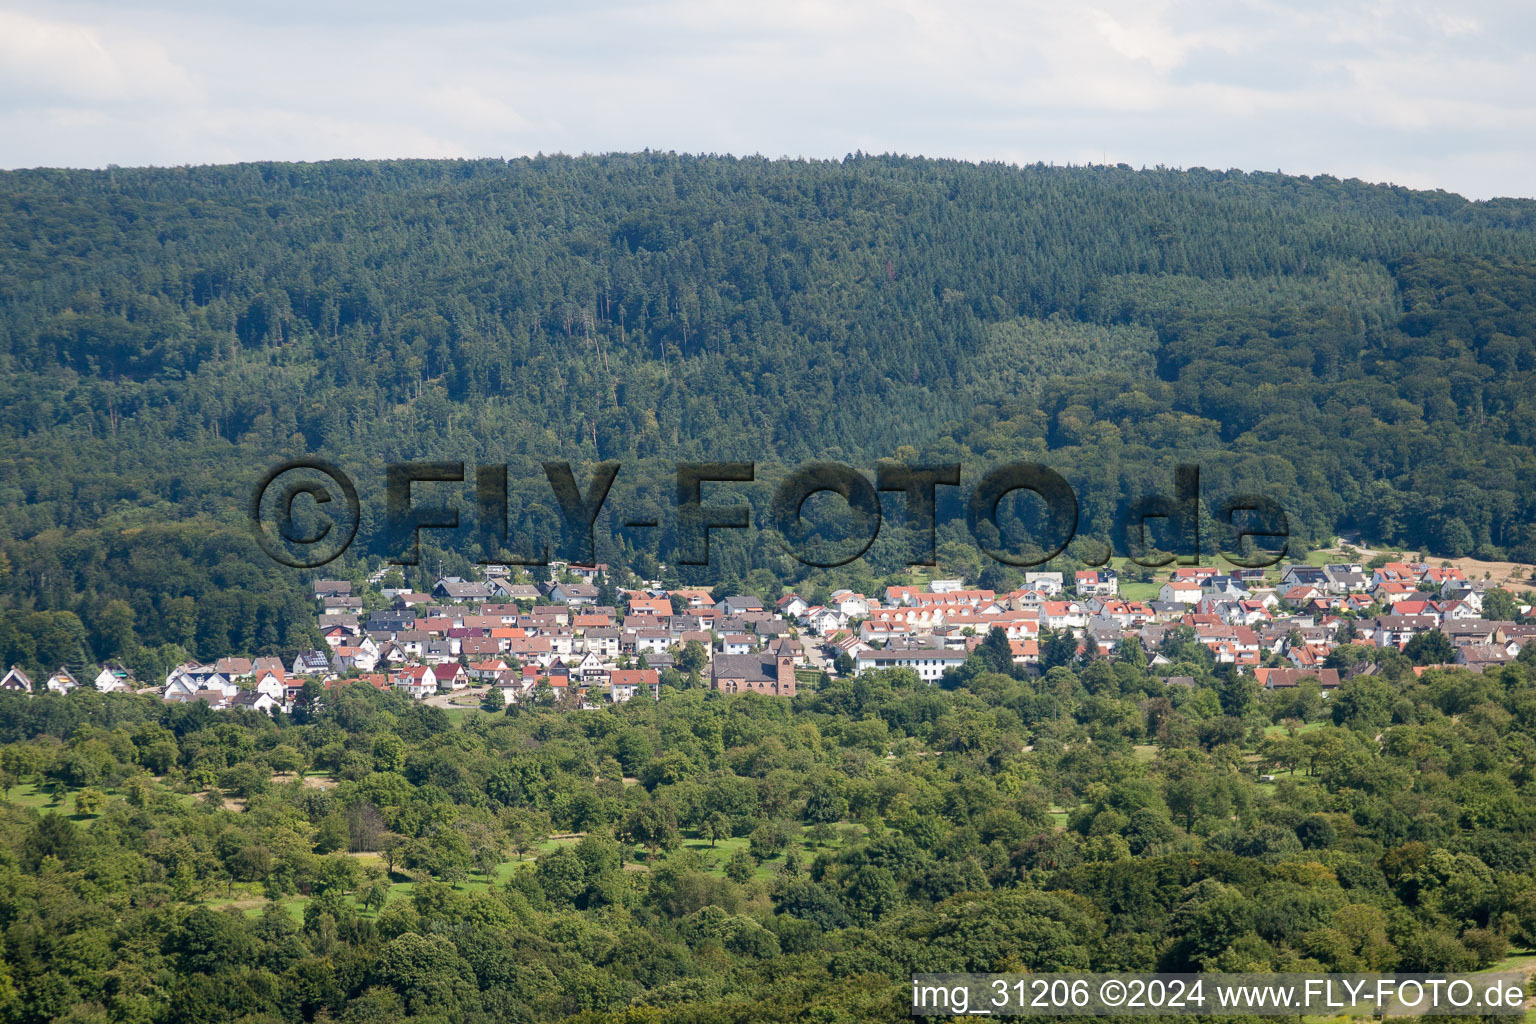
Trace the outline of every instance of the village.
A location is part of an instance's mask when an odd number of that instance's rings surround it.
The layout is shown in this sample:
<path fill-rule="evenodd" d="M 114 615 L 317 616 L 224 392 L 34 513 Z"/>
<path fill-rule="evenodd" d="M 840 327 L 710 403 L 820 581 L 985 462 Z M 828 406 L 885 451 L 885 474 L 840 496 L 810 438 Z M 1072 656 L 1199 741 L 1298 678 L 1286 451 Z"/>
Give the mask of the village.
<path fill-rule="evenodd" d="M 1167 685 L 1194 685 L 1194 678 L 1174 674 L 1165 641 L 1174 635 L 1207 648 L 1213 665 L 1251 674 L 1268 691 L 1312 681 L 1325 695 L 1357 672 L 1374 670 L 1371 658 L 1335 659 L 1337 648 L 1404 650 L 1423 636 L 1435 640 L 1436 664 L 1479 671 L 1511 661 L 1536 633 L 1526 590 L 1507 591 L 1450 565 L 1376 560 L 1293 564 L 1266 569 L 1174 567 L 1152 582 L 1125 583 L 1113 568 L 1025 573 L 1024 586 L 1005 594 L 936 578 L 921 586 L 889 586 L 878 596 L 837 589 L 818 604 L 790 592 L 768 607 L 756 596 L 686 588 L 606 589 L 612 604 L 600 604 L 608 566 L 557 565 L 550 582 L 518 582 L 504 569 L 493 567 L 484 580 L 440 577 L 428 593 L 383 585 L 384 569 L 369 578 L 371 612 L 350 580 L 319 580 L 311 587 L 323 648 L 297 652 L 292 658 L 227 656 L 209 664 L 178 664 L 160 684 L 140 682 L 115 662 L 78 672 L 64 666 L 38 682 L 13 665 L 0 680 L 0 690 L 64 694 L 83 686 L 102 691 L 158 692 L 165 701 L 290 714 L 312 684 L 323 690 L 359 683 L 448 706 L 498 708 L 540 701 L 579 710 L 662 696 L 665 682 L 689 679 L 717 691 L 793 698 L 799 687 L 824 678 L 906 668 L 932 684 L 959 667 L 994 629 L 1006 636 L 1014 665 L 1029 673 L 1047 668 L 1048 644 L 1068 637 L 1067 661 L 1115 655 L 1135 643 Z"/>

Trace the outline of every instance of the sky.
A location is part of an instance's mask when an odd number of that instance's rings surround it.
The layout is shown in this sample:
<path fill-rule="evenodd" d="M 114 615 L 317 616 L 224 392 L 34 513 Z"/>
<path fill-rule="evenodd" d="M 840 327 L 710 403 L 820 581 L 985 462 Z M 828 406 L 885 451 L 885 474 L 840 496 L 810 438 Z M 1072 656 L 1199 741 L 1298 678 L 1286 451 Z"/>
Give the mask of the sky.
<path fill-rule="evenodd" d="M 131 4 L 46 0 L 0 0 L 0 167 L 168 165 L 337 158 L 472 157 L 641 150 L 834 158 L 856 151 L 1027 163 L 1117 163 L 1325 174 L 1457 192 L 1472 198 L 1536 195 L 1536 9 L 1530 0 L 1187 2 L 1180 0 L 997 0 L 592 0 L 481 2 L 136 0 Z"/>

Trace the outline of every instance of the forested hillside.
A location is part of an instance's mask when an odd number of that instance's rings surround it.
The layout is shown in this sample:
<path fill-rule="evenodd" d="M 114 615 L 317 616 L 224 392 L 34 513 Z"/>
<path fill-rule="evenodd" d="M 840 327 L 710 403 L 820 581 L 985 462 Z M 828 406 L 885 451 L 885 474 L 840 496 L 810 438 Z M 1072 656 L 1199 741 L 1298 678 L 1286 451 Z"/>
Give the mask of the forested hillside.
<path fill-rule="evenodd" d="M 557 540 L 545 460 L 625 463 L 597 541 L 607 591 L 642 574 L 776 596 L 781 585 L 875 589 L 904 569 L 894 529 L 859 563 L 826 572 L 796 564 L 767 527 L 717 537 L 709 570 L 667 570 L 677 461 L 755 460 L 760 481 L 740 489 L 763 512 L 774 480 L 808 461 L 960 461 L 969 485 L 988 467 L 1023 458 L 1052 465 L 1078 490 L 1085 538 L 1102 540 L 1127 502 L 1171 488 L 1175 463 L 1198 463 L 1207 495 L 1267 492 L 1289 511 L 1296 553 L 1344 528 L 1400 550 L 1536 560 L 1536 206 L 1282 175 L 990 166 L 862 156 L 824 163 L 645 156 L 0 173 L 0 661 L 42 670 L 119 658 L 148 683 L 185 658 L 285 654 L 320 643 L 305 574 L 266 559 L 243 521 L 251 486 L 278 460 L 315 455 L 347 468 L 363 495 L 360 541 L 325 574 L 360 585 L 382 557 L 383 465 L 406 458 L 509 464 L 515 535 Z M 995 630 L 936 686 L 905 668 L 814 680 L 793 699 L 708 690 L 697 642 L 659 675 L 659 697 L 578 710 L 541 685 L 526 702 L 447 710 L 360 682 L 328 689 L 312 678 L 286 715 L 129 693 L 0 694 L 0 1023 L 203 1024 L 856 1022 L 903 1019 L 913 971 L 1440 971 L 1485 969 L 1536 948 L 1536 644 L 1479 674 L 1420 648 L 1337 646 L 1326 665 L 1346 677 L 1328 696 L 1311 677 L 1268 692 L 1179 625 L 1151 652 L 1128 636 L 1109 658 L 1068 630 L 1041 633 L 1039 673 Z M 975 580 L 984 570 L 957 491 L 942 493 L 939 570 Z M 481 555 L 469 530 L 425 536 L 416 586 Z"/>
<path fill-rule="evenodd" d="M 106 550 L 185 519 L 198 531 L 243 530 L 242 507 L 254 481 L 279 458 L 314 453 L 347 467 L 363 489 L 365 528 L 354 555 L 382 555 L 382 465 L 391 458 L 508 462 L 514 535 L 549 537 L 555 520 L 541 460 L 626 463 L 610 504 L 664 525 L 646 534 L 604 528 L 602 558 L 648 570 L 669 551 L 672 466 L 681 459 L 754 459 L 766 481 L 809 459 L 837 459 L 870 471 L 880 457 L 963 461 L 969 484 L 988 466 L 1025 457 L 1062 471 L 1084 502 L 1081 535 L 1106 539 L 1118 508 L 1144 493 L 1169 490 L 1174 462 L 1198 462 L 1207 494 L 1266 491 L 1285 505 L 1299 547 L 1350 527 L 1379 542 L 1441 554 L 1536 559 L 1536 496 L 1522 485 L 1536 469 L 1536 202 L 1464 200 L 1337 179 L 1197 171 L 1024 167 L 865 157 L 813 162 L 643 155 L 586 158 L 10 172 L 0 176 L 0 527 L 8 537 L 6 585 L 24 607 L 83 609 L 110 596 L 129 601 L 142 623 L 195 589 L 186 579 L 147 596 L 109 572 L 85 581 L 60 544 Z M 762 530 L 723 539 L 705 582 L 758 570 L 790 583 L 804 571 Z M 961 492 L 946 492 L 945 568 L 972 576 L 982 562 L 960 524 Z M 857 573 L 899 570 L 899 552 L 883 538 Z M 275 607 L 283 601 L 258 574 L 234 584 Z M 479 554 L 468 535 L 446 542 L 452 569 Z"/>

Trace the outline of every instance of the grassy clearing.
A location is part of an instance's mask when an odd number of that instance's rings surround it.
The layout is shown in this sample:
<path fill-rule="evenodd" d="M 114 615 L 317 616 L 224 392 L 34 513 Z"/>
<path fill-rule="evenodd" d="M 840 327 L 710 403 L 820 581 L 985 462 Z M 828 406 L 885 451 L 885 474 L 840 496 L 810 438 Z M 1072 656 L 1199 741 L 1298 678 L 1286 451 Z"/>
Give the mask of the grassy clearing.
<path fill-rule="evenodd" d="M 56 791 L 51 785 L 40 786 L 37 782 L 14 785 L 6 796 L 6 801 L 14 806 L 31 808 L 43 813 L 50 811 L 65 815 L 79 823 L 88 825 L 98 818 L 99 814 L 82 814 L 77 807 L 76 792 L 61 789 Z M 98 790 L 107 800 L 121 795 L 115 790 L 102 788 Z"/>
<path fill-rule="evenodd" d="M 1119 587 L 1119 595 L 1127 601 L 1151 601 L 1157 599 L 1161 587 L 1160 583 L 1155 582 L 1147 583 L 1122 581 Z"/>
<path fill-rule="evenodd" d="M 1265 728 L 1265 738 L 1288 735 L 1288 727 L 1282 724 L 1274 724 Z M 1326 723 L 1320 720 L 1302 724 L 1296 728 L 1297 735 L 1317 730 L 1323 728 Z"/>
<path fill-rule="evenodd" d="M 1515 953 L 1496 963 L 1480 973 L 1522 972 L 1528 974 L 1536 971 L 1536 951 L 1529 951 L 1522 953 Z"/>

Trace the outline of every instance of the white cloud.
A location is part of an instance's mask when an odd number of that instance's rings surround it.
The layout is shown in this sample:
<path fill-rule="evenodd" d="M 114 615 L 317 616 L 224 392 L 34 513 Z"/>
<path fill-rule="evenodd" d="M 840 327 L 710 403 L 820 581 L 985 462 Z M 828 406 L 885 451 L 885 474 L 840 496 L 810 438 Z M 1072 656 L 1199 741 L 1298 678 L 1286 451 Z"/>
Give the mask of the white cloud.
<path fill-rule="evenodd" d="M 104 34 L 89 26 L 34 17 L 23 13 L 0 9 L 0 101 L 7 106 L 28 100 L 69 101 L 115 104 L 152 101 L 167 102 L 185 98 L 193 88 L 191 80 L 156 41 L 132 34 Z"/>
<path fill-rule="evenodd" d="M 0 0 L 0 166 L 209 162 L 226 160 L 592 152 L 643 148 L 837 157 L 856 148 L 964 158 L 1197 165 L 1353 175 L 1474 195 L 1531 194 L 1536 177 L 1536 12 L 1519 3 L 1295 0 L 1094 0 L 1083 8 L 1034 0 L 790 0 L 763 5 L 716 0 L 584 0 L 514 4 L 445 0 L 429 6 L 389 0 L 243 5 L 222 10 L 191 0 L 149 0 L 128 9 L 92 0 Z"/>

